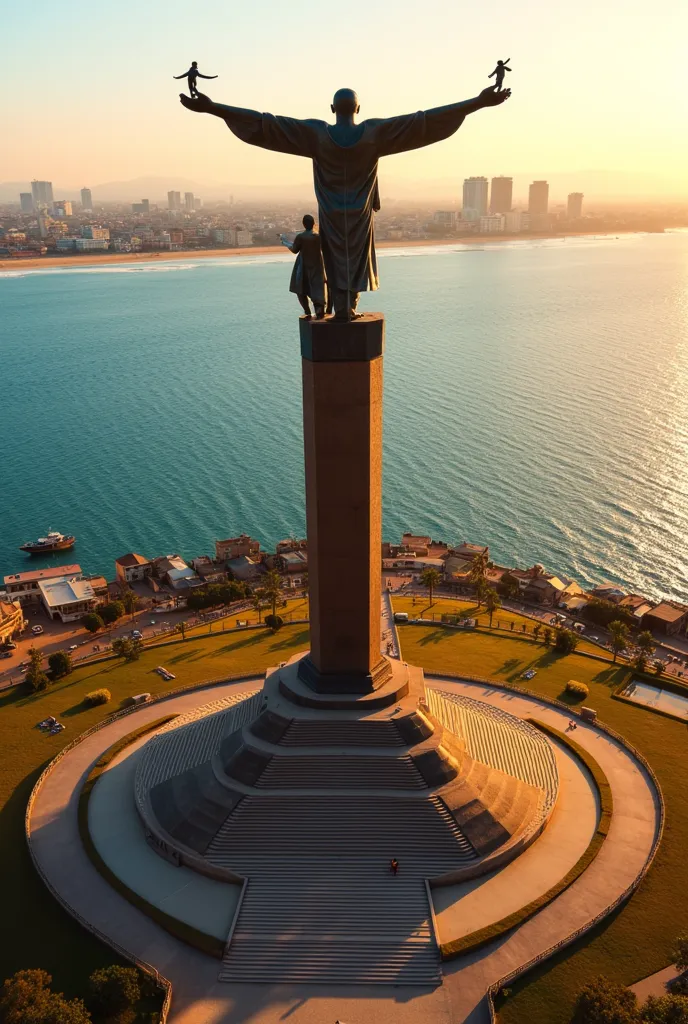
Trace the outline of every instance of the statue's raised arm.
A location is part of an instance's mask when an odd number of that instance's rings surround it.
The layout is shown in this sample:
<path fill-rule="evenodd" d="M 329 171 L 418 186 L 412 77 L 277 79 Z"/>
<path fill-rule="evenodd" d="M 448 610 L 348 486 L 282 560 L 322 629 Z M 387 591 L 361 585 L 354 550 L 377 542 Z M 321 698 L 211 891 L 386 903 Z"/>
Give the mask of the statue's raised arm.
<path fill-rule="evenodd" d="M 208 113 L 225 121 L 232 133 L 242 141 L 265 149 L 297 156 L 312 157 L 314 140 L 314 122 L 297 119 L 214 102 L 206 95 L 199 93 L 193 99 L 180 93 L 180 100 L 187 109 L 202 113 Z"/>

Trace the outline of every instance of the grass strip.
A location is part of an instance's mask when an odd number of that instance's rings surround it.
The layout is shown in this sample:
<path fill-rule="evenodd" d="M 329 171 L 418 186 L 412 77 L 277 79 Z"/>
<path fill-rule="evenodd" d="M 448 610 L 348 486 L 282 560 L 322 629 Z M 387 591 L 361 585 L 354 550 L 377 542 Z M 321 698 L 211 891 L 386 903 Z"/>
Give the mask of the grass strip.
<path fill-rule="evenodd" d="M 170 934 L 204 953 L 219 959 L 224 955 L 224 942 L 193 927 L 164 912 L 128 887 L 107 865 L 96 848 L 88 827 L 88 812 L 90 797 L 97 781 L 108 766 L 121 751 L 141 737 L 158 729 L 178 717 L 176 713 L 147 723 L 118 740 L 102 754 L 94 765 L 86 779 L 79 795 L 78 810 L 78 829 L 83 846 L 91 862 L 106 882 L 135 907 L 140 910 Z"/>
<path fill-rule="evenodd" d="M 577 862 L 562 879 L 539 897 L 513 913 L 494 923 L 460 938 L 440 945 L 441 958 L 446 961 L 479 949 L 504 935 L 523 923 L 550 903 L 582 875 L 598 854 L 608 833 L 613 812 L 613 801 L 611 788 L 606 775 L 596 760 L 579 744 L 567 735 L 537 719 L 527 718 L 528 722 L 569 749 L 576 758 L 581 761 L 592 777 L 600 803 L 600 817 L 597 828 L 588 846 Z"/>

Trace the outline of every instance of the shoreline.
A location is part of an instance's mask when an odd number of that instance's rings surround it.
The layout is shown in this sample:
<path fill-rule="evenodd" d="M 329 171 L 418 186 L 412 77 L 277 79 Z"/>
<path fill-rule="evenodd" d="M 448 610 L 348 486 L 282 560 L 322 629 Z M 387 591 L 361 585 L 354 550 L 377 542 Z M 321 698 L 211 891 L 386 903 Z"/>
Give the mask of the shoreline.
<path fill-rule="evenodd" d="M 287 255 L 289 251 L 283 245 L 218 249 L 162 251 L 158 252 L 86 254 L 77 256 L 55 255 L 26 258 L 8 258 L 0 260 L 0 272 L 24 271 L 28 269 L 97 267 L 103 265 L 166 262 L 175 260 L 218 259 L 252 256 Z M 635 230 L 615 230 L 606 231 L 556 234 L 531 234 L 527 233 L 508 235 L 453 238 L 406 240 L 395 241 L 386 240 L 375 243 L 378 250 L 388 249 L 438 247 L 460 247 L 474 248 L 514 241 L 553 240 L 564 240 L 574 238 L 599 238 L 642 233 Z"/>

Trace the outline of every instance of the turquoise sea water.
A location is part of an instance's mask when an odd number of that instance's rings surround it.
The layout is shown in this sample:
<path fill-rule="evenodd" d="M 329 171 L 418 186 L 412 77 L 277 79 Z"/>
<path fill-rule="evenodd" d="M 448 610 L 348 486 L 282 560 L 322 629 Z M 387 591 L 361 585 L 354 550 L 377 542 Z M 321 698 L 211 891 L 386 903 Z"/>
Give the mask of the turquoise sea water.
<path fill-rule="evenodd" d="M 452 541 L 488 542 L 493 557 L 507 564 L 541 563 L 587 583 L 608 579 L 647 594 L 688 599 L 688 234 L 674 234 L 508 243 L 381 251 L 382 291 L 363 297 L 362 308 L 383 310 L 387 319 L 384 456 L 384 537 L 395 540 L 407 528 Z M 113 558 L 132 549 L 150 556 L 178 551 L 186 557 L 212 552 L 214 539 L 248 531 L 267 545 L 305 530 L 297 305 L 288 291 L 290 255 L 13 273 L 0 271 L 0 576 L 36 564 L 16 548 L 51 527 L 78 535 L 73 557 L 87 570 L 114 574 Z"/>

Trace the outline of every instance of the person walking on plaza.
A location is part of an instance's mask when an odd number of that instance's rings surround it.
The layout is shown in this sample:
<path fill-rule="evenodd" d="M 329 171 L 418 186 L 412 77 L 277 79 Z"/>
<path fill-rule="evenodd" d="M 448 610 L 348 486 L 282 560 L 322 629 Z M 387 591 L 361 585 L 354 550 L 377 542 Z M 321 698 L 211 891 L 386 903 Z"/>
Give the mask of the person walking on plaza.
<path fill-rule="evenodd" d="M 282 244 L 297 256 L 292 273 L 289 290 L 296 295 L 306 315 L 311 316 L 309 298 L 313 303 L 316 319 L 321 319 L 325 316 L 326 294 L 325 268 L 322 252 L 320 235 L 314 230 L 315 222 L 311 215 L 306 214 L 302 221 L 305 230 L 296 235 L 293 243 L 289 243 L 284 234 L 280 236 Z"/>
<path fill-rule="evenodd" d="M 395 877 L 398 873 L 399 867 L 399 861 L 395 858 L 390 859 L 390 871 Z"/>
<path fill-rule="evenodd" d="M 172 76 L 176 80 L 187 78 L 187 80 L 190 96 L 194 97 L 199 95 L 197 90 L 196 83 L 198 77 L 205 79 L 215 79 L 219 76 L 208 76 L 201 74 L 198 68 L 197 62 L 193 61 L 188 71 L 179 76 Z"/>

